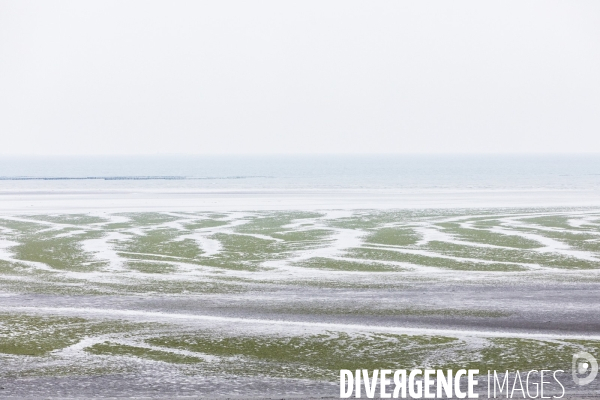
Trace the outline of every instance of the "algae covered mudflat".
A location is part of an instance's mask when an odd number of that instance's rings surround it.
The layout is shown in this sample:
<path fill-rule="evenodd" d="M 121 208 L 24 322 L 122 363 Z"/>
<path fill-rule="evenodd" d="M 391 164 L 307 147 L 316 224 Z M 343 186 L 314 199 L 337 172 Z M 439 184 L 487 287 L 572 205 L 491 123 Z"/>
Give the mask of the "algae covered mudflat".
<path fill-rule="evenodd" d="M 569 369 L 573 352 L 586 351 L 596 355 L 600 350 L 600 291 L 600 213 L 595 209 L 551 209 L 254 211 L 224 212 L 95 212 L 74 214 L 0 215 L 0 363 L 8 395 L 53 393 L 58 386 L 77 394 L 107 393 L 178 394 L 226 396 L 238 393 L 336 396 L 339 369 L 412 368 L 470 368 L 504 370 Z"/>

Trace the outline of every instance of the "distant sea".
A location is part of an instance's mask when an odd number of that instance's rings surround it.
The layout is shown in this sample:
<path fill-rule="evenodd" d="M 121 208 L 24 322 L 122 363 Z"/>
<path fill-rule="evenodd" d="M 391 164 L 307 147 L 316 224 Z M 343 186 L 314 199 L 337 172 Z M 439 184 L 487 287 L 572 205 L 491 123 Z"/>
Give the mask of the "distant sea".
<path fill-rule="evenodd" d="M 226 190 L 267 189 L 281 190 L 290 189 L 419 189 L 490 190 L 535 189 L 558 190 L 600 190 L 600 155 L 356 155 L 314 155 L 308 156 L 290 155 L 270 156 L 96 156 L 74 157 L 0 157 L 0 190 L 150 189 L 154 190 L 169 189 L 197 190 L 212 189 Z"/>
<path fill-rule="evenodd" d="M 134 212 L 138 211 L 265 210 L 334 209 L 529 208 L 600 207 L 600 156 L 593 155 L 358 155 L 348 156 L 334 155 L 271 155 L 267 156 L 166 156 L 0 157 L 0 214 L 92 212 L 96 210 Z"/>

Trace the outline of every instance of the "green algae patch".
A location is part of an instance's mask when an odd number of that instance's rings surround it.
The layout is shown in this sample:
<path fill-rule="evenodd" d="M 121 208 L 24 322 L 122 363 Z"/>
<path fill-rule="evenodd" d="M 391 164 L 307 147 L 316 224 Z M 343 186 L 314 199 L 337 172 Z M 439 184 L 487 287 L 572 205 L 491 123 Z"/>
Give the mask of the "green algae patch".
<path fill-rule="evenodd" d="M 197 245 L 195 241 L 189 238 L 180 238 L 186 233 L 175 229 L 161 228 L 162 229 L 145 230 L 143 235 L 138 235 L 132 236 L 129 240 L 118 247 L 121 256 L 129 258 L 137 258 L 160 260 L 164 260 L 165 256 L 175 257 L 181 259 L 185 259 L 189 262 L 193 260 L 198 260 L 202 252 Z"/>
<path fill-rule="evenodd" d="M 513 265 L 526 264 L 533 264 L 546 267 L 570 269 L 595 269 L 600 268 L 600 264 L 596 261 L 584 260 L 556 253 L 548 252 L 541 253 L 536 251 L 498 248 L 484 248 L 437 241 L 433 241 L 429 243 L 429 249 L 439 254 L 453 257 L 464 258 L 468 258 L 505 264 L 514 263 Z"/>
<path fill-rule="evenodd" d="M 136 260 L 132 260 L 127 262 L 127 266 L 131 269 L 144 273 L 153 274 L 169 274 L 173 273 L 177 271 L 177 267 L 174 266 L 167 263 L 161 263 L 149 261 Z"/>
<path fill-rule="evenodd" d="M 179 354 L 172 352 L 153 349 L 145 347 L 136 346 L 107 342 L 102 343 L 98 343 L 86 348 L 85 351 L 95 355 L 124 356 L 129 356 L 175 364 L 193 364 L 203 362 L 202 358 Z"/>
<path fill-rule="evenodd" d="M 321 244 L 325 241 L 331 236 L 332 232 L 328 230 L 324 229 L 305 229 L 307 230 L 291 231 L 287 231 L 272 233 L 271 237 L 281 239 L 287 242 L 296 242 L 299 244 Z"/>
<path fill-rule="evenodd" d="M 479 350 L 479 360 L 460 367 L 485 371 L 490 370 L 503 371 L 508 370 L 513 371 L 517 370 L 522 371 L 549 369 L 554 370 L 561 369 L 567 371 L 571 370 L 572 356 L 579 351 L 586 351 L 597 355 L 600 350 L 600 341 L 554 340 L 544 340 L 513 338 L 488 338 L 488 345 Z"/>
<path fill-rule="evenodd" d="M 500 221 L 485 221 L 488 223 L 478 222 L 474 222 L 471 229 L 462 227 L 457 223 L 440 223 L 436 225 L 442 227 L 445 233 L 447 233 L 462 241 L 491 245 L 519 249 L 533 249 L 543 247 L 539 242 L 516 235 L 499 233 L 491 231 L 488 229 L 500 226 Z"/>
<path fill-rule="evenodd" d="M 110 333 L 127 332 L 141 328 L 145 325 L 115 321 L 96 321 L 73 317 L 45 316 L 14 314 L 0 314 L 0 353 L 27 356 L 43 356 L 53 351 L 62 349 L 78 342 L 86 337 Z"/>
<path fill-rule="evenodd" d="M 184 227 L 189 230 L 202 229 L 218 227 L 223 226 L 228 224 L 228 222 L 226 221 L 210 219 L 206 219 L 204 220 L 200 220 L 192 222 L 184 223 L 183 224 Z"/>
<path fill-rule="evenodd" d="M 365 242 L 378 244 L 400 246 L 408 246 L 416 244 L 421 239 L 411 228 L 380 228 L 366 238 Z"/>
<path fill-rule="evenodd" d="M 364 261 L 355 261 L 332 259 L 328 258 L 316 257 L 317 258 L 312 258 L 305 261 L 295 263 L 292 265 L 306 268 L 310 268 L 330 270 L 345 271 L 383 272 L 407 270 L 403 268 L 374 262 Z"/>
<path fill-rule="evenodd" d="M 83 234 L 75 236 L 57 237 L 55 232 L 44 232 L 30 235 L 10 249 L 15 253 L 15 259 L 27 261 L 40 262 L 58 270 L 84 272 L 88 272 L 97 270 L 105 266 L 106 262 L 99 261 L 94 258 L 93 254 L 84 252 L 80 241 L 88 239 L 97 239 L 103 236 L 103 232 L 87 232 Z"/>
<path fill-rule="evenodd" d="M 188 335 L 173 337 L 166 336 L 148 339 L 148 343 L 157 346 L 179 349 L 225 358 L 223 367 L 236 368 L 231 373 L 265 375 L 274 377 L 302 378 L 334 381 L 339 378 L 339 369 L 378 369 L 387 368 L 391 369 L 412 368 L 422 364 L 431 353 L 444 346 L 452 346 L 458 339 L 439 336 L 417 336 L 382 334 L 354 334 L 329 332 L 323 334 L 288 337 L 251 337 L 247 336 L 227 337 L 217 337 L 206 334 Z M 227 358 L 236 358 L 237 368 Z"/>
<path fill-rule="evenodd" d="M 346 256 L 359 259 L 404 262 L 410 264 L 440 268 L 454 270 L 477 271 L 494 271 L 498 272 L 521 271 L 525 271 L 529 269 L 517 264 L 494 262 L 482 262 L 467 260 L 463 260 L 440 256 L 414 254 L 384 249 L 360 248 L 358 249 L 352 249 L 347 252 Z"/>
<path fill-rule="evenodd" d="M 312 219 L 322 217 L 323 213 L 309 212 L 281 212 L 265 212 L 259 213 L 252 218 L 248 219 L 246 223 L 237 227 L 235 231 L 242 233 L 258 233 L 266 235 L 288 229 L 285 226 L 292 223 L 302 224 L 302 220 L 307 220 L 309 223 Z"/>

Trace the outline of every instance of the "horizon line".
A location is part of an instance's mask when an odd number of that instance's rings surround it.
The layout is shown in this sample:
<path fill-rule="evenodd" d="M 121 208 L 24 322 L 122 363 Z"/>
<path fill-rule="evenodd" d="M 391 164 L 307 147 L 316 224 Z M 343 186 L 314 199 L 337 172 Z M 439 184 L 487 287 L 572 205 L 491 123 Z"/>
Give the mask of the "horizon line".
<path fill-rule="evenodd" d="M 55 157 L 153 157 L 160 156 L 201 157 L 258 157 L 281 156 L 587 156 L 600 155 L 600 151 L 591 151 L 587 152 L 399 152 L 395 153 L 389 152 L 340 153 L 310 153 L 306 152 L 256 153 L 151 153 L 78 153 L 52 154 L 22 153 L 16 154 L 0 153 L 0 157 L 4 158 L 19 157 L 46 157 L 50 158 Z"/>

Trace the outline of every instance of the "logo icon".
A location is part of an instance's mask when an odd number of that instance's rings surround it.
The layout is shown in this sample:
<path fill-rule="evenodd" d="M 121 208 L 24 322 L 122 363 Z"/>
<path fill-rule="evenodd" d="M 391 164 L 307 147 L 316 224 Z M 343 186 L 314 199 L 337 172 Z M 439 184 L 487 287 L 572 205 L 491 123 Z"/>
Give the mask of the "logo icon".
<path fill-rule="evenodd" d="M 596 359 L 590 354 L 586 352 L 580 352 L 573 355 L 572 367 L 572 371 L 573 379 L 576 384 L 581 386 L 586 385 L 592 382 L 598 373 L 598 363 Z M 588 372 L 589 370 L 589 375 L 585 376 Z"/>

